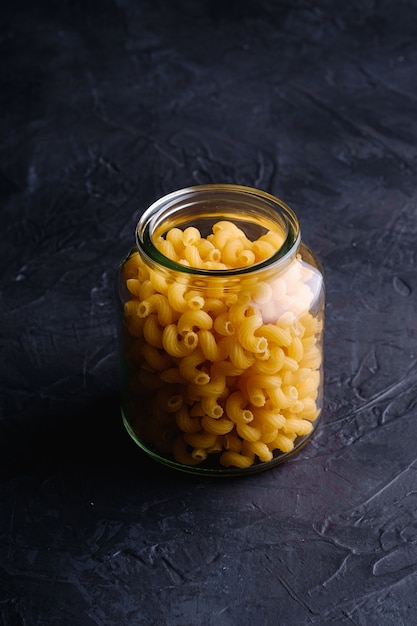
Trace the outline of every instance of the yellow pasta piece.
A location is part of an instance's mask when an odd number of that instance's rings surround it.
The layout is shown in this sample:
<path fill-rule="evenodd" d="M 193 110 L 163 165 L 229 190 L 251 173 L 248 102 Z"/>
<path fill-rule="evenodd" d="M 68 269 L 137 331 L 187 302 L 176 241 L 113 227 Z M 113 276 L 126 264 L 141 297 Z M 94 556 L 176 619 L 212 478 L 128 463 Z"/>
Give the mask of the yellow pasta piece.
<path fill-rule="evenodd" d="M 205 263 L 201 257 L 197 247 L 193 245 L 186 245 L 184 251 L 184 259 L 188 262 L 189 266 L 196 268 L 205 268 Z"/>
<path fill-rule="evenodd" d="M 237 435 L 232 432 L 230 433 L 225 435 L 223 439 L 224 444 L 224 448 L 225 450 L 229 450 L 235 452 L 241 452 L 242 446 L 242 440 Z"/>
<path fill-rule="evenodd" d="M 162 344 L 167 353 L 175 357 L 179 357 L 179 358 L 187 356 L 193 351 L 195 347 L 194 343 L 187 342 L 187 337 L 181 337 L 178 335 L 177 324 L 170 324 L 164 327 L 162 334 Z"/>
<path fill-rule="evenodd" d="M 157 314 L 158 321 L 162 326 L 166 326 L 172 323 L 176 319 L 173 310 L 168 301 L 167 297 L 161 294 L 154 294 L 139 303 L 137 313 L 139 317 L 144 318 L 153 313 Z"/>
<path fill-rule="evenodd" d="M 179 256 L 176 251 L 175 247 L 172 242 L 161 237 L 155 243 L 156 246 L 161 253 L 162 254 L 171 260 L 175 261 L 179 261 Z"/>
<path fill-rule="evenodd" d="M 307 420 L 294 418 L 287 418 L 285 424 L 282 429 L 284 433 L 294 433 L 298 436 L 302 436 L 310 434 L 313 428 L 313 426 L 311 422 Z"/>
<path fill-rule="evenodd" d="M 215 317 L 214 322 L 214 328 L 216 332 L 220 335 L 225 336 L 233 335 L 235 332 L 235 328 L 229 318 L 229 314 L 226 312 L 222 312 Z"/>
<path fill-rule="evenodd" d="M 196 460 L 200 462 L 204 461 L 207 457 L 208 455 L 208 451 L 207 449 L 199 448 L 194 448 L 192 452 L 191 451 L 191 456 Z"/>
<path fill-rule="evenodd" d="M 306 353 L 312 348 L 316 346 L 317 344 L 317 337 L 314 335 L 308 335 L 302 337 L 303 348 Z"/>
<path fill-rule="evenodd" d="M 219 377 L 231 377 L 240 376 L 246 369 L 238 367 L 230 361 L 226 360 L 224 361 L 220 361 L 213 363 L 210 369 L 212 379 Z"/>
<path fill-rule="evenodd" d="M 139 283 L 138 293 L 137 295 L 140 301 L 141 300 L 145 300 L 151 296 L 156 293 L 154 288 L 150 280 L 149 279 L 142 281 L 138 281 Z"/>
<path fill-rule="evenodd" d="M 268 347 L 268 340 L 264 337 L 255 336 L 255 331 L 261 327 L 263 322 L 261 315 L 253 315 L 246 318 L 238 325 L 237 336 L 241 345 L 247 350 L 254 353 L 264 353 Z"/>
<path fill-rule="evenodd" d="M 169 285 L 167 292 L 167 298 L 170 305 L 175 311 L 180 312 L 184 312 L 190 309 L 187 300 L 184 298 L 188 288 L 187 284 L 176 282 Z"/>
<path fill-rule="evenodd" d="M 136 313 L 136 307 L 128 306 L 127 305 L 138 304 L 134 301 L 128 301 L 125 305 L 125 324 L 126 330 L 129 335 L 133 337 L 143 337 L 144 320 L 138 317 Z"/>
<path fill-rule="evenodd" d="M 253 242 L 252 250 L 255 256 L 255 262 L 259 262 L 268 258 L 276 251 L 272 243 L 264 240 L 260 240 Z"/>
<path fill-rule="evenodd" d="M 218 398 L 212 396 L 202 397 L 201 401 L 201 405 L 203 410 L 205 414 L 212 418 L 217 419 L 222 416 L 224 411 L 222 406 L 218 402 Z"/>
<path fill-rule="evenodd" d="M 226 343 L 217 343 L 213 333 L 209 330 L 202 329 L 197 332 L 198 340 L 198 344 L 202 351 L 206 359 L 214 363 L 218 361 L 224 361 L 227 356 L 228 351 Z"/>
<path fill-rule="evenodd" d="M 303 326 L 305 330 L 305 336 L 309 335 L 316 334 L 320 333 L 322 329 L 322 322 L 318 317 L 314 317 L 311 313 L 306 313 L 300 317 L 300 322 Z"/>
<path fill-rule="evenodd" d="M 205 449 L 215 444 L 217 439 L 217 435 L 213 433 L 202 430 L 202 431 L 195 433 L 186 433 L 184 436 L 184 441 L 189 445 L 193 447 Z"/>
<path fill-rule="evenodd" d="M 204 308 L 205 302 L 204 298 L 196 291 L 190 290 L 185 295 L 185 300 L 187 304 L 189 309 L 196 311 Z"/>
<path fill-rule="evenodd" d="M 215 320 L 222 314 L 227 313 L 227 307 L 223 299 L 215 298 L 203 298 L 204 302 L 202 307 L 205 312 L 210 313 Z"/>
<path fill-rule="evenodd" d="M 194 383 L 189 384 L 187 389 L 189 398 L 192 401 L 198 400 L 199 401 L 203 398 L 213 396 L 216 398 L 220 398 L 225 391 L 226 387 L 226 378 L 223 376 L 212 376 L 209 383 L 201 385 Z"/>
<path fill-rule="evenodd" d="M 175 392 L 172 385 L 168 385 L 160 389 L 155 399 L 156 405 L 165 411 L 169 413 L 174 413 L 182 407 L 183 403 L 183 398 L 181 394 Z"/>
<path fill-rule="evenodd" d="M 241 391 L 235 391 L 227 398 L 225 406 L 225 410 L 228 418 L 237 424 L 247 424 L 253 420 L 253 414 L 247 407 L 248 402 L 244 396 Z"/>
<path fill-rule="evenodd" d="M 316 371 L 314 372 L 310 370 L 309 376 L 305 379 L 301 380 L 297 383 L 297 387 L 299 398 L 303 399 L 307 397 L 313 397 L 314 400 L 319 386 L 320 378 L 320 372 Z"/>
<path fill-rule="evenodd" d="M 298 399 L 291 405 L 291 411 L 293 414 L 297 414 L 302 412 L 304 408 L 304 402 Z"/>
<path fill-rule="evenodd" d="M 266 338 L 265 339 L 269 342 L 277 344 L 279 346 L 289 346 L 292 341 L 291 333 L 287 330 L 280 327 L 274 324 L 265 324 L 257 328 L 255 332 L 257 336 Z"/>
<path fill-rule="evenodd" d="M 141 282 L 136 278 L 130 278 L 126 280 L 126 285 L 128 289 L 131 294 L 137 297 L 140 297 L 140 292 Z"/>
<path fill-rule="evenodd" d="M 162 327 L 159 323 L 156 314 L 151 314 L 143 319 L 142 330 L 143 336 L 146 342 L 151 346 L 158 348 L 163 348 L 162 337 L 163 331 Z"/>
<path fill-rule="evenodd" d="M 273 247 L 274 251 L 278 251 L 281 246 L 282 246 L 284 239 L 282 235 L 274 231 L 269 230 L 267 233 L 259 237 L 258 241 L 260 242 L 264 242 L 264 241 L 268 243 Z"/>
<path fill-rule="evenodd" d="M 278 377 L 259 374 L 255 374 L 249 377 L 242 377 L 242 385 L 250 402 L 257 407 L 261 407 L 265 405 L 267 398 L 266 390 L 276 389 L 281 387 L 281 379 Z"/>
<path fill-rule="evenodd" d="M 135 251 L 130 256 L 125 262 L 123 268 L 125 279 L 134 278 L 138 278 L 141 261 L 140 260 L 139 253 Z"/>
<path fill-rule="evenodd" d="M 303 342 L 301 338 L 297 336 L 293 336 L 291 342 L 287 348 L 287 353 L 289 357 L 293 359 L 297 362 L 301 361 L 304 355 L 304 347 Z"/>
<path fill-rule="evenodd" d="M 145 344 L 142 348 L 142 354 L 145 360 L 150 367 L 155 370 L 160 371 L 168 369 L 172 364 L 172 360 L 169 355 L 165 351 L 161 351 L 154 347 L 150 344 Z"/>
<path fill-rule="evenodd" d="M 244 249 L 243 251 L 239 253 L 238 257 L 240 262 L 240 265 L 243 267 L 247 266 L 252 265 L 256 262 L 256 258 L 254 253 L 252 250 L 248 249 Z"/>
<path fill-rule="evenodd" d="M 299 365 L 297 361 L 289 356 L 284 356 L 284 358 L 282 366 L 282 370 L 294 372 L 295 371 L 299 368 Z"/>
<path fill-rule="evenodd" d="M 201 237 L 200 231 L 195 227 L 187 227 L 183 232 L 183 242 L 185 246 L 191 246 L 196 244 L 200 241 Z"/>
<path fill-rule="evenodd" d="M 270 445 L 272 449 L 278 449 L 285 453 L 286 452 L 291 452 L 294 448 L 294 443 L 292 439 L 285 435 L 280 433 L 276 438 Z"/>
<path fill-rule="evenodd" d="M 209 454 L 213 454 L 219 453 L 223 451 L 223 436 L 221 435 L 217 435 L 216 440 L 213 444 L 206 449 L 207 453 Z"/>
<path fill-rule="evenodd" d="M 206 261 L 208 269 L 210 267 L 209 262 L 215 263 L 220 263 L 222 257 L 221 256 L 221 251 L 216 248 L 213 246 L 212 250 L 208 253 Z"/>
<path fill-rule="evenodd" d="M 223 278 L 219 277 L 212 276 L 207 284 L 205 291 L 206 291 L 206 298 L 211 299 L 222 299 L 224 295 L 225 282 Z"/>
<path fill-rule="evenodd" d="M 242 302 L 238 301 L 235 303 L 230 305 L 229 312 L 229 318 L 235 328 L 238 328 L 241 323 L 247 318 L 256 315 L 257 311 L 253 304 L 249 302 Z"/>
<path fill-rule="evenodd" d="M 198 343 L 198 334 L 192 331 L 190 331 L 185 333 L 183 336 L 183 340 L 186 345 L 191 349 L 193 349 L 197 347 Z"/>
<path fill-rule="evenodd" d="M 182 255 L 184 248 L 183 235 L 183 231 L 178 228 L 174 227 L 170 228 L 166 235 L 166 240 L 170 242 L 173 246 L 176 254 L 178 258 Z"/>
<path fill-rule="evenodd" d="M 151 269 L 149 269 L 149 278 L 152 285 L 156 292 L 163 295 L 166 295 L 169 287 L 170 282 L 168 282 L 168 277 L 161 273 Z"/>
<path fill-rule="evenodd" d="M 303 419 L 306 419 L 310 421 L 314 421 L 318 417 L 320 410 L 317 405 L 315 399 L 306 397 L 308 398 L 303 398 L 302 402 L 303 406 L 302 410 L 300 412 L 302 415 Z"/>
<path fill-rule="evenodd" d="M 268 348 L 268 358 L 264 359 L 257 359 L 251 367 L 247 371 L 248 374 L 266 374 L 275 376 L 280 373 L 284 363 L 285 357 L 284 351 L 280 347 L 276 346 L 269 350 Z"/>
<path fill-rule="evenodd" d="M 238 237 L 245 237 L 245 233 L 233 222 L 229 220 L 219 220 L 214 224 L 211 231 L 215 234 L 221 231 L 225 231 L 231 234 L 231 236 Z"/>
<path fill-rule="evenodd" d="M 125 317 L 133 317 L 138 316 L 138 308 L 140 304 L 141 303 L 136 300 L 128 300 L 124 305 L 124 313 Z"/>
<path fill-rule="evenodd" d="M 257 456 L 261 462 L 267 462 L 272 460 L 273 456 L 272 452 L 264 442 L 260 441 L 248 441 L 244 440 L 242 444 L 242 454 L 246 456 L 253 455 Z"/>
<path fill-rule="evenodd" d="M 220 457 L 220 463 L 227 467 L 234 466 L 240 468 L 246 468 L 251 466 L 254 462 L 254 456 L 246 456 L 234 451 L 230 450 L 223 453 Z"/>
<path fill-rule="evenodd" d="M 190 416 L 195 417 L 203 417 L 206 413 L 203 408 L 202 406 L 202 402 L 200 401 L 195 401 L 190 407 Z"/>
<path fill-rule="evenodd" d="M 275 440 L 279 433 L 279 429 L 269 429 L 265 427 L 264 428 L 260 428 L 261 432 L 261 439 L 260 439 L 263 443 L 268 445 L 275 441 Z M 256 424 L 255 427 L 257 427 Z"/>
<path fill-rule="evenodd" d="M 248 368 L 255 363 L 255 356 L 251 353 L 244 349 L 236 337 L 234 335 L 225 338 L 225 343 L 226 343 L 230 361 L 236 368 L 244 370 Z"/>
<path fill-rule="evenodd" d="M 280 413 L 276 410 L 265 407 L 253 407 L 252 411 L 254 418 L 254 425 L 262 430 L 264 429 L 269 430 L 274 430 L 281 429 L 286 422 L 286 418 Z"/>
<path fill-rule="evenodd" d="M 227 419 L 217 419 L 210 417 L 207 415 L 201 419 L 201 425 L 207 432 L 212 433 L 218 435 L 224 435 L 230 432 L 234 428 L 235 424 L 231 420 Z"/>
<path fill-rule="evenodd" d="M 241 423 L 236 424 L 236 429 L 239 436 L 243 439 L 247 441 L 256 441 L 260 440 L 261 436 L 261 430 L 252 426 L 248 424 Z"/>
<path fill-rule="evenodd" d="M 181 334 L 192 331 L 204 329 L 209 331 L 213 325 L 213 321 L 209 314 L 202 310 L 196 311 L 187 311 L 181 315 L 177 322 L 178 332 Z"/>
<path fill-rule="evenodd" d="M 197 465 L 202 462 L 202 459 L 193 457 L 191 453 L 188 452 L 186 444 L 182 436 L 178 436 L 173 443 L 172 450 L 175 461 L 180 464 L 188 466 Z"/>
<path fill-rule="evenodd" d="M 209 235 L 207 238 L 216 248 L 222 251 L 225 246 L 228 242 L 237 238 L 242 238 L 246 242 L 246 237 L 242 230 L 237 227 L 236 225 L 231 222 L 225 221 L 218 221 L 212 228 L 213 234 Z"/>
<path fill-rule="evenodd" d="M 165 382 L 172 384 L 176 383 L 179 384 L 183 384 L 187 383 L 186 379 L 182 375 L 177 367 L 173 367 L 165 370 L 160 373 L 160 379 Z"/>
<path fill-rule="evenodd" d="M 300 363 L 300 367 L 310 368 L 313 369 L 317 369 L 321 366 L 322 362 L 322 355 L 321 350 L 317 347 L 312 347 L 309 351 L 305 353 Z"/>
<path fill-rule="evenodd" d="M 205 260 L 220 261 L 221 257 L 221 252 L 218 250 L 216 250 L 212 243 L 206 239 L 201 239 L 195 244 L 202 259 Z"/>
<path fill-rule="evenodd" d="M 281 409 L 285 409 L 291 407 L 294 402 L 298 399 L 298 392 L 296 386 L 288 386 L 286 387 L 280 387 L 274 388 L 269 390 L 269 397 L 276 408 Z"/>
<path fill-rule="evenodd" d="M 200 421 L 198 418 L 190 416 L 189 409 L 186 405 L 182 405 L 180 409 L 175 413 L 175 420 L 178 427 L 182 432 L 187 433 L 192 433 L 199 432 L 201 429 Z"/>
<path fill-rule="evenodd" d="M 203 370 L 198 369 L 198 366 L 204 363 L 206 359 L 201 349 L 199 347 L 189 355 L 182 358 L 179 364 L 179 371 L 186 380 L 199 385 L 205 385 L 210 382 L 210 377 L 208 373 Z"/>
<path fill-rule="evenodd" d="M 222 261 L 230 267 L 233 268 L 239 267 L 241 263 L 239 256 L 244 250 L 244 244 L 242 240 L 235 238 L 230 238 L 232 239 L 227 239 L 221 251 L 221 257 Z"/>

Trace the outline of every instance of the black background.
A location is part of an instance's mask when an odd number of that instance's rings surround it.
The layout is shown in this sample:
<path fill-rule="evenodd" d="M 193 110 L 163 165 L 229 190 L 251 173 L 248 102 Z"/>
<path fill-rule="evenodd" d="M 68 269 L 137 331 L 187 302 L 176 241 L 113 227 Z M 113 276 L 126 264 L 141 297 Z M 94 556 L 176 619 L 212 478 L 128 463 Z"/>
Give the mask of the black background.
<path fill-rule="evenodd" d="M 417 292 L 417 2 L 410 0 L 233 1 L 43 0 L 39 2 L 10 2 L 2 9 L 0 38 L 1 378 L 0 622 L 7 626 L 152 624 L 174 626 L 294 625 L 413 625 L 417 619 L 417 408 L 416 296 Z M 117 263 L 134 242 L 134 229 L 140 213 L 161 195 L 185 186 L 212 182 L 245 184 L 269 191 L 290 204 L 298 216 L 304 239 L 320 257 L 326 272 L 325 406 L 321 424 L 312 441 L 293 460 L 268 472 L 239 479 L 205 479 L 169 472 L 143 456 L 124 432 L 119 414 L 117 345 L 113 287 Z"/>

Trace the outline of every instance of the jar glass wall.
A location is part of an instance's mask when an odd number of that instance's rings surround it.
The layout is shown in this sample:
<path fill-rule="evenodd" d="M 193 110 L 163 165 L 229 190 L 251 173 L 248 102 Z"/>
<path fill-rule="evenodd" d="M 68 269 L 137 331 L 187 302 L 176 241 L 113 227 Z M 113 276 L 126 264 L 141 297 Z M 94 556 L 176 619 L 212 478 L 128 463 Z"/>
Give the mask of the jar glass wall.
<path fill-rule="evenodd" d="M 323 378 L 322 347 L 324 304 L 323 276 L 317 258 L 301 241 L 298 220 L 290 208 L 272 195 L 252 188 L 233 185 L 206 185 L 180 190 L 158 200 L 142 216 L 137 226 L 136 244 L 121 264 L 118 275 L 119 334 L 122 378 L 122 413 L 125 426 L 135 442 L 154 459 L 184 471 L 214 475 L 244 474 L 269 468 L 289 458 L 308 441 L 317 426 L 322 407 Z"/>

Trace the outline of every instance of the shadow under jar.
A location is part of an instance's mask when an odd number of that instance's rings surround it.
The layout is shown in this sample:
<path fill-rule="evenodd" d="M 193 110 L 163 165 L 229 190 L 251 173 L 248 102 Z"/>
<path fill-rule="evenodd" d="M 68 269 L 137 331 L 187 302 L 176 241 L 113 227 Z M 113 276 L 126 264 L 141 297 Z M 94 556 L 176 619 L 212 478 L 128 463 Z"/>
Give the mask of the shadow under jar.
<path fill-rule="evenodd" d="M 148 455 L 164 464 L 183 471 L 211 475 L 240 475 L 270 468 L 288 459 L 310 439 L 317 425 L 321 411 L 323 386 L 322 347 L 324 300 L 323 276 L 317 257 L 302 243 L 297 217 L 286 204 L 268 193 L 248 187 L 233 185 L 204 185 L 180 190 L 161 198 L 145 211 L 137 225 L 136 244 L 120 265 L 118 276 L 119 333 L 122 382 L 122 416 L 129 435 Z"/>

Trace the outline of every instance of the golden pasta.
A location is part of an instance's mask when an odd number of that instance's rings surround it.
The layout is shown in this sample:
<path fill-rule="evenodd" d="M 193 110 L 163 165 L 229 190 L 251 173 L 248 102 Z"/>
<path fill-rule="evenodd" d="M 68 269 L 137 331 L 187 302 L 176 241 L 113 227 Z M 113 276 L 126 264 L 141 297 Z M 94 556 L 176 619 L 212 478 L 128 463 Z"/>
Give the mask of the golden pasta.
<path fill-rule="evenodd" d="M 190 417 L 189 409 L 186 405 L 182 405 L 179 410 L 176 411 L 175 416 L 175 420 L 178 427 L 183 433 L 192 433 L 199 432 L 201 429 L 200 420 L 194 417 Z"/>
<path fill-rule="evenodd" d="M 194 342 L 190 342 L 188 337 L 181 337 L 179 336 L 176 324 L 169 324 L 163 329 L 162 336 L 162 343 L 165 351 L 172 356 L 181 358 L 189 355 L 195 347 Z"/>
<path fill-rule="evenodd" d="M 241 391 L 236 391 L 227 398 L 225 407 L 227 416 L 234 422 L 237 424 L 246 424 L 252 421 L 253 417 L 253 413 L 247 408 L 248 402 Z"/>
<path fill-rule="evenodd" d="M 322 314 L 310 310 L 321 280 L 316 270 L 296 256 L 281 273 L 259 280 L 248 274 L 242 277 L 239 284 L 219 274 L 206 280 L 190 274 L 174 281 L 167 271 L 146 265 L 135 251 L 123 264 L 128 298 L 124 305 L 124 324 L 130 388 L 138 414 L 132 424 L 142 438 L 159 453 L 172 456 L 176 463 L 186 466 L 203 465 L 215 457 L 222 467 L 247 469 L 255 463 L 268 463 L 278 454 L 291 453 L 299 438 L 309 436 L 320 413 L 320 393 L 322 360 L 321 349 Z M 154 243 L 159 252 L 175 263 L 200 270 L 229 270 L 250 266 L 270 258 L 283 245 L 283 235 L 270 229 L 252 242 L 240 227 L 224 218 L 213 224 L 211 233 L 204 236 L 194 225 L 183 229 L 173 227 L 155 237 Z"/>
<path fill-rule="evenodd" d="M 169 285 L 167 292 L 167 298 L 170 305 L 174 310 L 181 313 L 186 311 L 190 309 L 190 307 L 186 299 L 185 300 L 185 295 L 188 291 L 188 285 L 182 283 L 176 282 Z"/>
<path fill-rule="evenodd" d="M 143 338 L 145 339 L 146 343 L 156 348 L 163 348 L 163 344 L 162 339 L 163 329 L 159 322 L 156 314 L 151 314 L 143 320 L 142 328 Z"/>
<path fill-rule="evenodd" d="M 201 398 L 201 406 L 205 416 L 217 419 L 223 415 L 224 410 L 222 406 L 218 403 L 218 398 L 210 394 L 209 396 Z"/>
<path fill-rule="evenodd" d="M 252 315 L 242 320 L 238 327 L 237 336 L 241 346 L 250 352 L 259 353 L 264 353 L 268 346 L 268 340 L 264 337 L 255 336 L 255 331 L 262 326 L 262 319 L 261 315 Z"/>
<path fill-rule="evenodd" d="M 204 364 L 207 359 L 200 348 L 198 348 L 189 355 L 183 357 L 179 364 L 179 371 L 186 380 L 197 385 L 204 385 L 210 382 L 210 377 L 208 373 L 202 370 L 198 369 L 198 366 Z"/>
<path fill-rule="evenodd" d="M 210 330 L 202 329 L 197 332 L 198 339 L 198 343 L 206 359 L 211 362 L 224 361 L 227 356 L 227 347 L 225 342 L 221 343 L 216 341 L 214 334 Z"/>
<path fill-rule="evenodd" d="M 201 420 L 201 425 L 205 431 L 218 435 L 224 435 L 230 432 L 234 428 L 235 424 L 231 420 L 227 419 L 216 419 L 205 415 Z"/>
<path fill-rule="evenodd" d="M 213 321 L 210 315 L 206 312 L 202 310 L 196 311 L 188 311 L 182 314 L 178 320 L 177 326 L 179 334 L 183 334 L 190 331 L 205 329 L 206 330 L 210 330 L 213 325 Z"/>
<path fill-rule="evenodd" d="M 242 468 L 247 468 L 251 466 L 254 462 L 254 455 L 250 456 L 246 456 L 237 452 L 231 450 L 223 453 L 220 458 L 220 463 L 226 467 L 232 466 Z"/>

